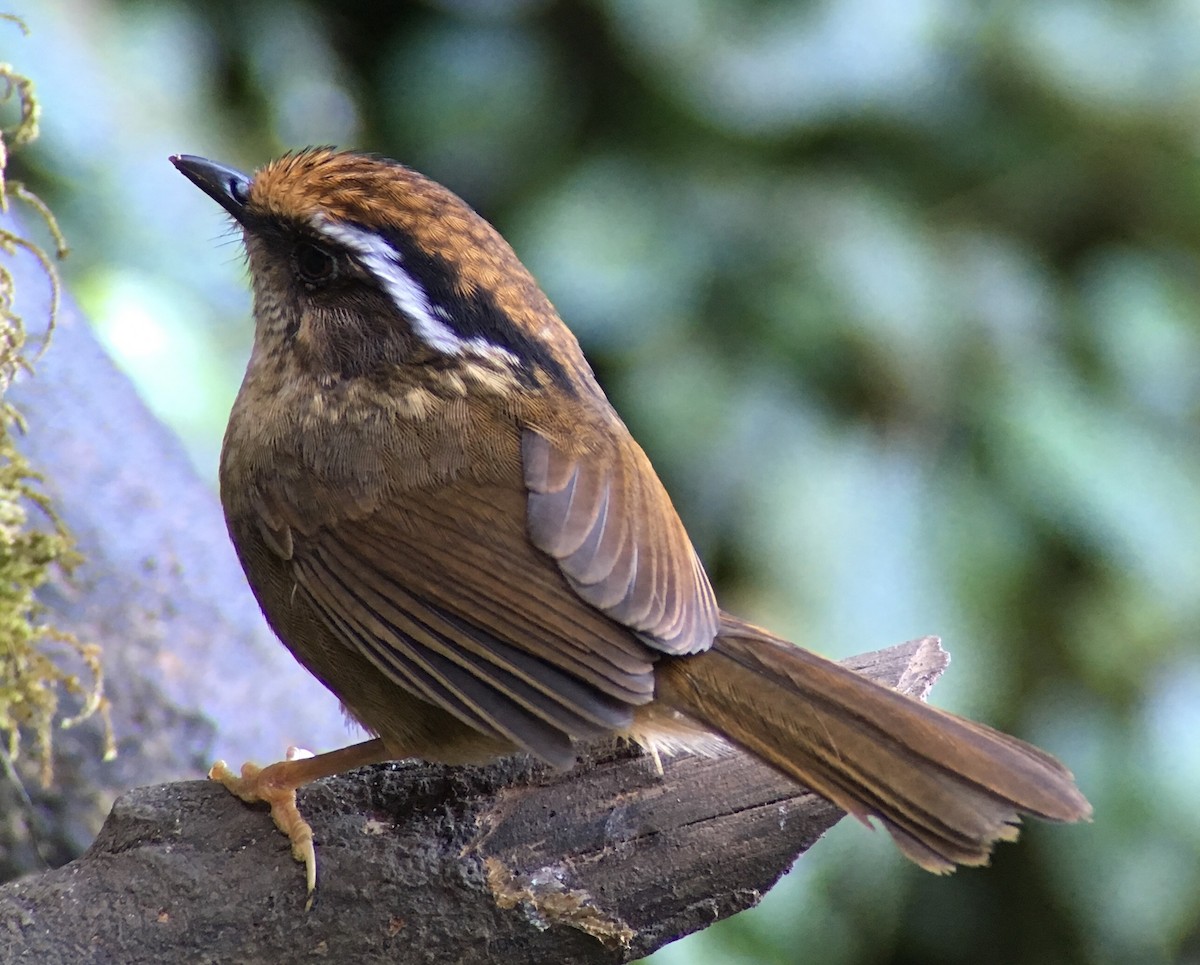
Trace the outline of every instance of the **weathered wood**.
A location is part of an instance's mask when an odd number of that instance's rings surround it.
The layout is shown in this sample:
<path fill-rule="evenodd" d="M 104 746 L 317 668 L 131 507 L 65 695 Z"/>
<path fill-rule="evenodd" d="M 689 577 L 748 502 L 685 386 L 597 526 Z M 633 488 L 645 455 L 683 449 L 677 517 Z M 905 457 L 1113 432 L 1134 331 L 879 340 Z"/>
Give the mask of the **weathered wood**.
<path fill-rule="evenodd" d="M 561 774 L 519 757 L 476 769 L 402 763 L 369 768 L 318 783 L 300 792 L 300 806 L 315 828 L 320 876 L 316 903 L 306 913 L 302 871 L 263 808 L 246 806 L 215 784 L 194 782 L 137 789 L 119 798 L 97 840 L 84 856 L 65 867 L 0 888 L 0 961 L 164 963 L 203 962 L 275 963 L 320 957 L 351 962 L 625 962 L 756 903 L 801 854 L 841 817 L 841 812 L 744 755 L 667 760 L 663 777 L 635 749 L 611 744 L 593 748 L 576 769 Z M 923 698 L 948 659 L 935 640 L 927 639 L 846 661 L 848 665 L 907 693 Z"/>

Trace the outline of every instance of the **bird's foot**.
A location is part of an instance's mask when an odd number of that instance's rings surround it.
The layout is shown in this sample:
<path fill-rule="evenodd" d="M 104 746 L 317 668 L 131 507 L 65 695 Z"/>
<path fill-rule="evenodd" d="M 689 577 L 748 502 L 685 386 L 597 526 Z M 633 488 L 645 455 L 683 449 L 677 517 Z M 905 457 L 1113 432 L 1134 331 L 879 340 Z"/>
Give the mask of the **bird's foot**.
<path fill-rule="evenodd" d="M 251 763 L 244 764 L 239 775 L 235 774 L 224 761 L 217 761 L 209 771 L 208 777 L 223 784 L 229 791 L 248 803 L 266 802 L 270 807 L 270 812 L 275 824 L 289 839 L 293 857 L 305 866 L 308 901 L 305 909 L 311 907 L 316 883 L 316 858 L 312 828 L 299 812 L 296 801 L 296 788 L 308 780 L 296 772 L 293 761 L 302 758 L 289 748 L 288 759 L 263 768 Z"/>

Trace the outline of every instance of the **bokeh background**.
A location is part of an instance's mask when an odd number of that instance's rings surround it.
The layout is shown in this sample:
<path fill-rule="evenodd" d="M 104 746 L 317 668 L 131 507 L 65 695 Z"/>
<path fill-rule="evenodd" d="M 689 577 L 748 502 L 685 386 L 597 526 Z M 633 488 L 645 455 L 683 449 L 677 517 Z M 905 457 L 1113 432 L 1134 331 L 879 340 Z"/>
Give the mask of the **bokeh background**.
<path fill-rule="evenodd" d="M 32 33 L 0 23 L 2 57 L 34 77 L 45 109 L 42 140 L 13 167 L 54 206 L 75 249 L 64 274 L 106 344 L 157 413 L 183 436 L 202 475 L 214 479 L 221 430 L 249 347 L 249 305 L 239 247 L 215 206 L 170 168 L 166 155 L 183 150 L 249 169 L 288 148 L 323 142 L 384 152 L 446 182 L 501 227 L 578 334 L 613 400 L 664 476 L 728 607 L 826 653 L 841 656 L 937 632 L 955 657 L 934 701 L 1042 743 L 1070 762 L 1097 811 L 1090 827 L 1029 827 L 1018 847 L 1002 846 L 991 869 L 937 879 L 903 863 L 883 834 L 840 825 L 754 910 L 663 950 L 655 963 L 1200 963 L 1200 454 L 1200 5 L 1192 0 L 811 0 L 445 0 L 423 3 L 98 0 L 15 0 Z"/>

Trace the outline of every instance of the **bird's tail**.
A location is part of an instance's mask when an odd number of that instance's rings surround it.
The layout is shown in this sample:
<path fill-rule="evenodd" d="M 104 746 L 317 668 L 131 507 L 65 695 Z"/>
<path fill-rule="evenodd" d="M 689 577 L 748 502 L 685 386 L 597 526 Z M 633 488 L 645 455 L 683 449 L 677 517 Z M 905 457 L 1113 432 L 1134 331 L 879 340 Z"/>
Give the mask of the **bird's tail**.
<path fill-rule="evenodd" d="M 1070 772 L 1051 755 L 1004 733 L 936 709 L 892 691 L 834 663 L 726 615 L 713 648 L 693 657 L 665 661 L 658 674 L 658 699 L 705 725 L 866 823 L 870 815 L 879 819 L 908 857 L 927 870 L 944 874 L 958 865 L 986 864 L 994 841 L 1016 839 L 1021 813 L 1059 822 L 1089 818 L 1091 806 L 1077 788 Z"/>

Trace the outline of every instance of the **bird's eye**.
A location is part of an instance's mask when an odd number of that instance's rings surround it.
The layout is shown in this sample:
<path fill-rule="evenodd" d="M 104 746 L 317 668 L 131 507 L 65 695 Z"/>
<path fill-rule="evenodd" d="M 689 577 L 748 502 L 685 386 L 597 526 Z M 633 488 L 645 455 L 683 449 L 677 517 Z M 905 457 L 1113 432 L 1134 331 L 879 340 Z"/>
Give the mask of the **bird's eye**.
<path fill-rule="evenodd" d="M 314 243 L 305 241 L 298 244 L 293 251 L 292 261 L 297 277 L 306 285 L 312 287 L 323 285 L 333 280 L 337 273 L 337 263 L 335 258 L 329 251 Z"/>

